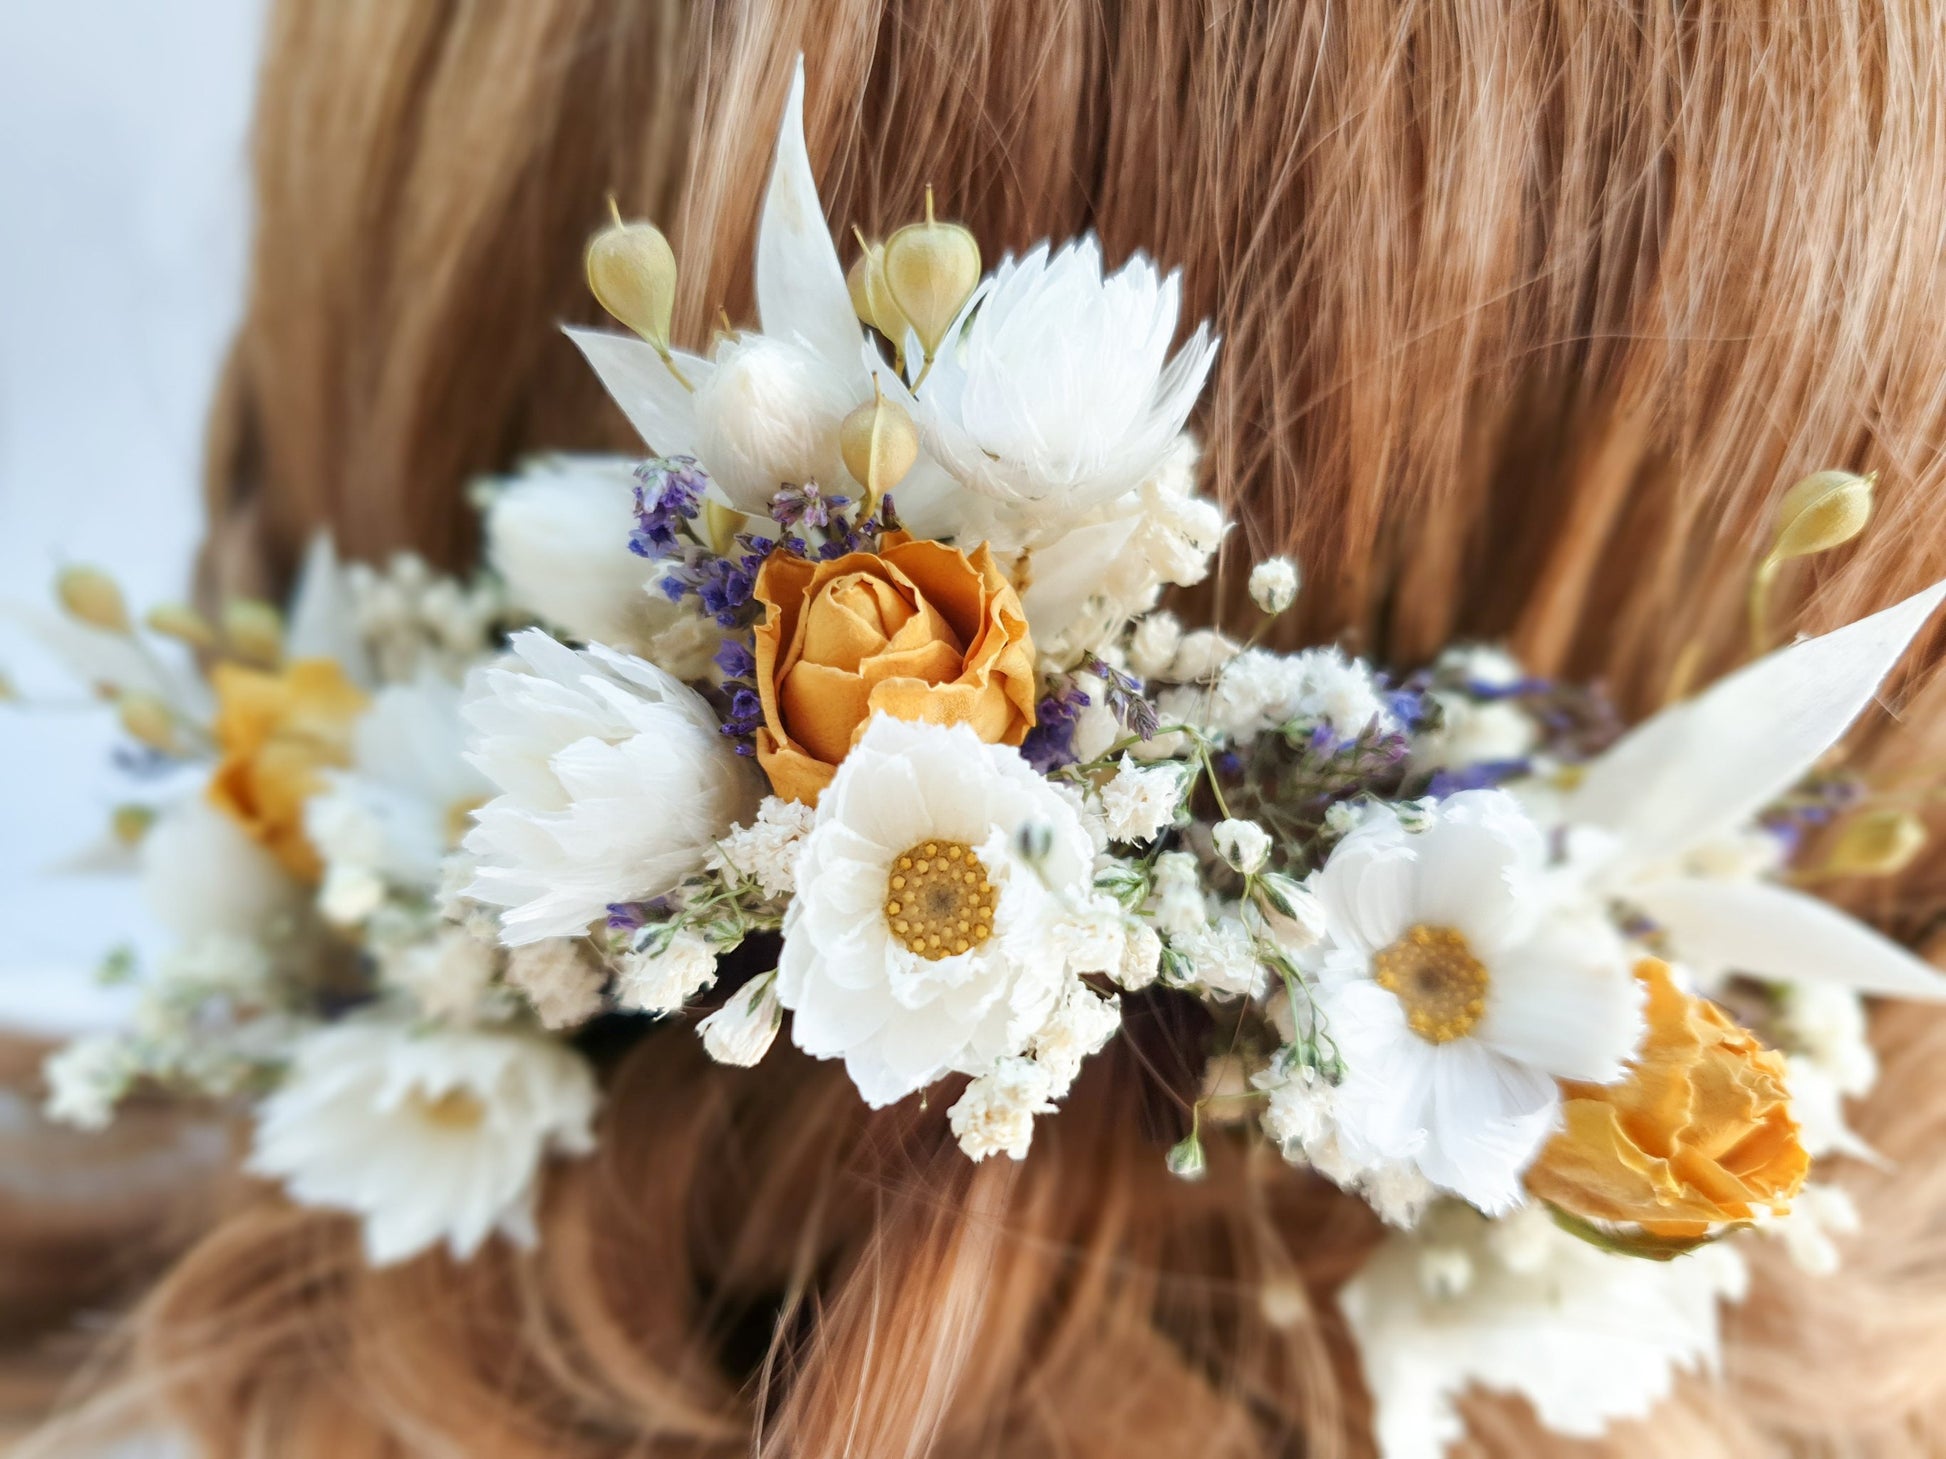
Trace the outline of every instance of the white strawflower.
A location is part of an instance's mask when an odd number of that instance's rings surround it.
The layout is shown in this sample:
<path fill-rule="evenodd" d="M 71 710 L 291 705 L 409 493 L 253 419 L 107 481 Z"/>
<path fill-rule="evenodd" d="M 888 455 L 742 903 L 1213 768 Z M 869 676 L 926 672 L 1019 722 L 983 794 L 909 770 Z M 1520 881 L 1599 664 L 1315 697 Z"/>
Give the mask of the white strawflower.
<path fill-rule="evenodd" d="M 1245 650 L 1227 663 L 1221 671 L 1209 711 L 1214 724 L 1233 739 L 1242 740 L 1291 724 L 1302 726 L 1327 725 L 1340 738 L 1352 738 L 1372 726 L 1386 732 L 1397 730 L 1397 720 L 1385 706 L 1369 666 L 1329 646 L 1286 656 L 1262 649 Z"/>
<path fill-rule="evenodd" d="M 1104 1047 L 1121 1026 L 1120 1000 L 1116 997 L 1099 997 L 1077 978 L 1069 984 L 1048 1020 L 1035 1035 L 1030 1050 L 1033 1058 L 1048 1074 L 1051 1098 L 1063 1097 L 1076 1078 L 1084 1061 Z"/>
<path fill-rule="evenodd" d="M 576 1027 L 599 1013 L 605 974 L 582 939 L 550 938 L 514 947 L 507 954 L 505 973 L 507 982 L 522 992 L 545 1027 L 556 1030 Z"/>
<path fill-rule="evenodd" d="M 758 517 L 768 517 L 772 497 L 786 484 L 847 481 L 839 446 L 839 426 L 856 403 L 851 381 L 799 341 L 750 333 L 722 340 L 714 356 L 715 369 L 699 384 L 694 397 L 697 455 L 735 508 Z"/>
<path fill-rule="evenodd" d="M 1146 768 L 1124 753 L 1114 776 L 1102 785 L 1098 793 L 1106 830 L 1113 840 L 1136 845 L 1149 843 L 1173 824 L 1186 785 L 1183 772 L 1174 765 Z"/>
<path fill-rule="evenodd" d="M 680 620 L 698 618 L 693 609 L 673 604 L 658 584 L 665 568 L 638 555 L 628 546 L 634 526 L 635 461 L 617 457 L 553 455 L 540 458 L 500 483 L 484 513 L 487 560 L 504 580 L 513 602 L 569 636 L 648 656 L 684 680 L 700 676 L 692 664 L 677 665 L 654 651 L 662 635 Z"/>
<path fill-rule="evenodd" d="M 1713 1245 L 1667 1262 L 1648 1262 L 1604 1252 L 1554 1227 L 1545 1212 L 1531 1207 L 1491 1223 L 1450 1202 L 1429 1215 L 1419 1234 L 1390 1236 L 1338 1296 L 1374 1403 L 1374 1437 L 1384 1459 L 1442 1459 L 1466 1434 L 1456 1400 L 1478 1389 L 1525 1397 L 1546 1429 L 1568 1438 L 1595 1439 L 1617 1421 L 1645 1416 L 1670 1393 L 1678 1371 L 1715 1372 L 1721 1345 L 1719 1302 L 1740 1299 L 1747 1283 L 1743 1261 L 1730 1244 Z M 1526 1265 L 1515 1269 L 1500 1258 L 1517 1236 Z"/>
<path fill-rule="evenodd" d="M 1127 928 L 1122 962 L 1111 974 L 1119 986 L 1129 991 L 1139 991 L 1151 985 L 1159 974 L 1163 943 L 1156 930 L 1146 922 L 1136 921 Z"/>
<path fill-rule="evenodd" d="M 1272 844 L 1270 835 L 1254 822 L 1233 818 L 1227 818 L 1218 822 L 1212 829 L 1212 839 L 1219 856 L 1234 870 L 1245 875 L 1252 875 L 1262 870 L 1267 863 Z"/>
<path fill-rule="evenodd" d="M 581 1058 L 555 1039 L 508 1031 L 430 1029 L 364 1018 L 321 1027 L 296 1040 L 286 1081 L 260 1107 L 248 1169 L 281 1182 L 301 1204 L 353 1212 L 363 1218 L 367 1257 L 375 1266 L 401 1261 L 444 1242 L 456 1259 L 470 1258 L 495 1231 L 531 1244 L 539 1170 L 547 1154 L 578 1155 L 590 1151 L 597 1094 L 593 1074 Z"/>
<path fill-rule="evenodd" d="M 1188 961 L 1195 981 L 1216 997 L 1254 996 L 1263 989 L 1266 973 L 1255 952 L 1253 941 L 1244 925 L 1234 918 L 1228 917 L 1171 936 L 1170 946 Z"/>
<path fill-rule="evenodd" d="M 718 1063 L 742 1067 L 755 1066 L 771 1048 L 781 1024 L 782 1009 L 777 997 L 775 974 L 768 974 L 746 983 L 717 1010 L 702 1020 L 697 1028 L 709 1056 Z"/>
<path fill-rule="evenodd" d="M 1169 672 L 1183 637 L 1182 625 L 1174 614 L 1162 610 L 1145 615 L 1132 630 L 1128 648 L 1130 669 L 1146 680 L 1162 678 Z"/>
<path fill-rule="evenodd" d="M 1002 504 L 1026 526 L 1071 520 L 1113 501 L 1151 476 L 1181 430 L 1212 363 L 1216 347 L 1202 325 L 1173 360 L 1169 355 L 1179 310 L 1179 279 L 1162 276 L 1139 254 L 1117 273 L 1104 276 L 1099 245 L 1091 235 L 1056 251 L 1042 244 L 1020 259 L 1006 258 L 971 300 L 929 373 L 915 407 L 926 444 L 937 460 L 967 487 Z"/>
<path fill-rule="evenodd" d="M 1020 1053 L 1047 1018 L 1070 974 L 1054 934 L 1065 908 L 1090 894 L 1094 851 L 1073 807 L 1012 748 L 983 744 L 969 728 L 912 723 L 881 716 L 871 722 L 819 800 L 815 824 L 796 861 L 797 892 L 785 915 L 778 988 L 797 1046 L 819 1058 L 842 1058 L 866 1102 L 878 1108 L 923 1088 L 949 1072 L 983 1073 L 1000 1057 Z M 1022 840 L 1034 842 L 1035 865 L 1022 864 Z"/>
<path fill-rule="evenodd" d="M 578 653 L 531 629 L 513 637 L 513 661 L 480 672 L 464 712 L 472 732 L 470 759 L 501 792 L 480 811 L 464 845 L 479 867 L 468 895 L 503 908 L 503 938 L 510 946 L 551 936 L 579 936 L 614 903 L 647 900 L 666 892 L 701 866 L 728 828 L 748 815 L 757 797 L 753 774 L 723 735 L 711 708 L 701 697 L 653 664 L 595 645 Z"/>
<path fill-rule="evenodd" d="M 48 1119 L 88 1130 L 102 1130 L 110 1123 L 116 1105 L 127 1091 L 136 1071 L 119 1035 L 101 1033 L 78 1037 L 51 1054 L 42 1064 L 42 1076 L 48 1091 L 44 1107 Z"/>
<path fill-rule="evenodd" d="M 811 805 L 774 796 L 764 798 L 752 823 L 731 828 L 715 846 L 706 864 L 709 870 L 753 879 L 767 898 L 782 898 L 794 891 L 794 864 L 801 842 L 812 826 L 814 813 Z"/>
<path fill-rule="evenodd" d="M 410 682 L 383 686 L 353 728 L 351 767 L 326 773 L 326 788 L 305 804 L 305 832 L 326 868 L 318 905 L 330 921 L 355 926 L 368 919 L 392 888 L 427 896 L 439 888 L 445 860 L 466 828 L 468 815 L 493 789 L 466 758 L 459 686 L 427 672 Z"/>
<path fill-rule="evenodd" d="M 704 939 L 689 931 L 679 931 L 664 942 L 624 956 L 616 984 L 617 1001 L 625 1008 L 660 1014 L 674 1013 L 716 980 L 717 959 L 715 951 Z"/>
<path fill-rule="evenodd" d="M 1030 1147 L 1035 1115 L 1053 1111 L 1049 1073 L 1033 1060 L 1011 1056 L 998 1059 L 991 1071 L 973 1080 L 949 1111 L 949 1125 L 965 1153 L 976 1162 L 1002 1153 L 1016 1160 L 1024 1159 Z"/>
<path fill-rule="evenodd" d="M 1347 1069 L 1335 1095 L 1339 1139 L 1355 1166 L 1407 1161 L 1433 1183 L 1492 1215 L 1521 1202 L 1521 1176 L 1559 1120 L 1559 1078 L 1606 1084 L 1621 1077 L 1642 1033 L 1641 994 L 1626 951 L 1604 917 L 1567 910 L 1553 901 L 1545 839 L 1511 796 L 1497 790 L 1454 794 L 1429 813 L 1424 830 L 1409 833 L 1396 819 L 1374 818 L 1341 840 L 1316 879 L 1330 931 L 1313 990 L 1319 1013 Z"/>
<path fill-rule="evenodd" d="M 1277 615 L 1289 608 L 1295 600 L 1299 586 L 1299 575 L 1295 564 L 1288 557 L 1274 557 L 1259 563 L 1253 568 L 1248 581 L 1249 594 L 1256 606 L 1267 615 Z"/>

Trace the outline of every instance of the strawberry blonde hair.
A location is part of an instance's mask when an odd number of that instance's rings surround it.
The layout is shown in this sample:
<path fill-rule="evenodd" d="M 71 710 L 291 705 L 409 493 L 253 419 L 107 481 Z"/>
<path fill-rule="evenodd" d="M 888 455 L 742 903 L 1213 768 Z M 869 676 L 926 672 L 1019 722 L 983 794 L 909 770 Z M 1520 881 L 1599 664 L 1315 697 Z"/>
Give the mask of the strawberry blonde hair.
<path fill-rule="evenodd" d="M 232 588 L 274 585 L 320 526 L 356 556 L 410 547 L 457 566 L 474 551 L 464 483 L 535 448 L 634 445 L 555 326 L 594 318 L 578 256 L 608 193 L 669 227 L 684 271 L 677 335 L 700 344 L 718 308 L 749 319 L 751 235 L 791 63 L 806 54 L 809 146 L 833 225 L 878 235 L 916 212 L 925 183 L 997 253 L 1084 230 L 1184 269 L 1188 316 L 1212 316 L 1225 344 L 1201 425 L 1209 479 L 1239 524 L 1229 561 L 1289 548 L 1308 575 L 1292 631 L 1410 666 L 1458 637 L 1507 638 L 1536 672 L 1603 680 L 1631 713 L 1654 708 L 1685 661 L 1719 673 L 1743 654 L 1742 594 L 1782 489 L 1814 467 L 1880 472 L 1877 518 L 1861 542 L 1786 571 L 1779 627 L 1826 630 L 1946 574 L 1946 53 L 1941 0 L 1775 8 L 1770 0 L 1106 5 L 1073 0 L 525 0 L 518 5 L 281 2 L 275 7 L 257 125 L 258 223 L 247 305 L 211 433 L 209 579 Z M 944 1131 L 945 1097 L 869 1114 L 838 1072 L 781 1048 L 756 1072 L 713 1068 L 680 1025 L 603 1054 L 608 1094 L 599 1154 L 550 1175 L 539 1250 L 366 1270 L 348 1222 L 265 1197 L 229 1218 L 177 1267 L 141 1312 L 132 1342 L 138 1388 L 221 1459 L 655 1456 L 1336 1456 L 1368 1453 L 1368 1404 L 1331 1296 L 1378 1235 L 1366 1210 L 1245 1141 L 1216 1141 L 1206 1182 L 1173 1182 L 1160 1159 L 1192 1096 L 1199 1034 L 1164 1003 L 1130 999 L 1131 1032 L 1094 1061 L 1025 1162 L 968 1163 Z M 1833 1279 L 1789 1273 L 1761 1240 L 1720 1382 L 1686 1378 L 1652 1420 L 1585 1447 L 1543 1435 L 1520 1403 L 1470 1398 L 1468 1454 L 1935 1454 L 1946 1441 L 1946 1090 L 1946 1019 L 1902 1004 L 1878 1016 L 1884 1082 L 1855 1121 L 1889 1166 L 1839 1165 L 1868 1222 Z M 1855 738 L 1855 762 L 1876 777 L 1940 773 L 1946 741 L 1935 634 Z M 1932 856 L 1899 881 L 1832 888 L 1897 936 L 1928 939 L 1946 865 Z"/>

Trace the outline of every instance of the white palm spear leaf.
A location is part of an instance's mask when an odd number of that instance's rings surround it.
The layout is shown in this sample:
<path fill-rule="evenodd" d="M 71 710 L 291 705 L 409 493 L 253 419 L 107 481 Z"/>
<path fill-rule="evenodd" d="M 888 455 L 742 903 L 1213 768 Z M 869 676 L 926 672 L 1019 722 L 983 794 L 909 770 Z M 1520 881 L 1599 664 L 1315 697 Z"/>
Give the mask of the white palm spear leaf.
<path fill-rule="evenodd" d="M 1877 687 L 1946 594 L 1944 581 L 1872 616 L 1775 652 L 1643 723 L 1589 765 L 1562 810 L 1567 824 L 1597 828 L 1613 838 L 1613 856 L 1602 869 L 1597 886 L 1640 909 L 1669 933 L 1676 955 L 1700 968 L 1736 970 L 1782 981 L 1838 983 L 1866 993 L 1946 1000 L 1946 974 L 1827 904 L 1775 884 L 1720 881 L 1669 873 L 1685 851 L 1748 821 L 1799 782 L 1873 700 Z"/>

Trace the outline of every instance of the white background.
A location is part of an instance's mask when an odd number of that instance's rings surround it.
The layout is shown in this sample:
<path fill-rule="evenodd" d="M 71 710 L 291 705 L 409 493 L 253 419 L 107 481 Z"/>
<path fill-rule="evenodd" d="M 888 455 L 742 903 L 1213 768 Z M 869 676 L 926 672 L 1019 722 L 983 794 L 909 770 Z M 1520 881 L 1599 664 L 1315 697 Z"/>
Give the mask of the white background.
<path fill-rule="evenodd" d="M 184 596 L 201 521 L 198 479 L 204 415 L 241 296 L 247 232 L 247 128 L 260 36 L 260 0 L 20 0 L 0 6 L 0 603 L 46 604 L 52 574 L 62 562 L 90 562 L 112 571 L 138 607 Z M 104 712 L 82 708 L 75 689 L 0 607 L 0 668 L 38 705 L 0 707 L 0 1025 L 56 1030 L 100 1019 L 107 1007 L 91 976 L 106 948 L 153 938 L 128 877 L 51 874 L 97 836 L 110 807 L 132 795 L 108 760 L 115 736 Z"/>

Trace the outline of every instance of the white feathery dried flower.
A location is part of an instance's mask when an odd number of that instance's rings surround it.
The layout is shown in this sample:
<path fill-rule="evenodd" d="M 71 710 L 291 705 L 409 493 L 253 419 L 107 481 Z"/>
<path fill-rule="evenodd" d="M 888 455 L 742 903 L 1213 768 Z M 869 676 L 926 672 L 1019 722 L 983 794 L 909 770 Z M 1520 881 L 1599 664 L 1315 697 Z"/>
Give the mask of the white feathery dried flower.
<path fill-rule="evenodd" d="M 507 954 L 505 980 L 523 993 L 544 1026 L 552 1030 L 572 1029 L 600 1012 L 604 972 L 594 960 L 583 939 L 551 938 L 513 947 Z"/>

